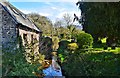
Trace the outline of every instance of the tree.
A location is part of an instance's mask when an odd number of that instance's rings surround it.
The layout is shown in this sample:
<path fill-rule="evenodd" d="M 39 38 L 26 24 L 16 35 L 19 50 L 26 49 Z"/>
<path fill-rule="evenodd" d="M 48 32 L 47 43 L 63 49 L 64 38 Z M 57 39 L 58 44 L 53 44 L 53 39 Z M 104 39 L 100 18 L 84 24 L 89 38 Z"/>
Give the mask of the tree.
<path fill-rule="evenodd" d="M 66 13 L 63 15 L 63 19 L 65 26 L 70 26 L 72 23 L 72 17 L 67 13 Z"/>
<path fill-rule="evenodd" d="M 56 20 L 54 24 L 54 28 L 57 36 L 60 36 L 61 39 L 69 39 L 73 37 L 73 36 L 79 32 L 80 32 L 80 30 L 76 28 L 76 26 L 71 23 L 73 23 L 72 19 L 73 20 L 71 16 L 69 15 L 71 14 L 66 13 L 62 16 L 64 17 L 61 19 Z"/>
<path fill-rule="evenodd" d="M 55 32 L 58 37 L 62 31 L 60 30 L 60 26 L 61 28 L 63 24 L 62 20 L 59 19 L 55 21 L 54 26 L 54 32 Z"/>
<path fill-rule="evenodd" d="M 120 9 L 120 2 L 113 3 L 105 2 L 97 3 L 99 2 L 90 3 L 86 2 L 86 3 L 81 2 L 77 2 L 77 4 L 81 10 L 82 14 L 81 12 L 81 19 L 79 19 L 79 22 L 82 23 L 83 29 L 86 32 L 92 34 L 92 35 L 94 38 L 95 42 L 97 42 L 99 37 L 100 38 L 108 37 L 108 43 L 109 41 L 111 45 L 115 40 L 115 42 L 119 42 L 118 41 L 120 37 L 118 35 L 120 31 L 119 28 L 119 21 L 118 21 L 120 18 L 120 13 L 119 15 Z"/>
<path fill-rule="evenodd" d="M 53 28 L 52 21 L 48 18 L 44 16 L 42 16 L 36 13 L 31 13 L 27 15 L 29 16 L 29 18 L 43 31 L 43 35 L 51 36 L 53 34 L 52 30 L 53 32 Z"/>
<path fill-rule="evenodd" d="M 67 13 L 63 15 L 63 19 L 65 26 L 68 30 L 68 35 L 71 39 L 75 34 L 73 33 L 77 33 L 75 32 L 80 31 L 76 29 L 76 26 L 71 23 L 73 23 L 72 19 L 73 20 L 71 16 Z"/>

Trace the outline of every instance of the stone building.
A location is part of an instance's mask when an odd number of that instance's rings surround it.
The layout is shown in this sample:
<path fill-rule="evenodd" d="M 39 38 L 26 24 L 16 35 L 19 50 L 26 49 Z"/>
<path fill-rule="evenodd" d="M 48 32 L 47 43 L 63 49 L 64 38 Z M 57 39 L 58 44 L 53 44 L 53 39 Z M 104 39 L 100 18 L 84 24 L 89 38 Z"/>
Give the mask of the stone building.
<path fill-rule="evenodd" d="M 17 41 L 17 38 L 20 37 L 21 37 L 22 42 L 23 46 L 26 46 L 24 45 L 32 43 L 36 40 L 37 41 L 36 46 L 37 44 L 37 48 L 35 45 L 35 50 L 38 51 L 39 49 L 39 41 L 42 34 L 41 30 L 23 13 L 8 2 L 0 2 L 0 37 L 1 37 L 0 41 L 2 45 L 2 48 L 9 48 L 11 47 L 13 49 L 17 48 L 17 44 L 15 44 L 15 41 Z"/>

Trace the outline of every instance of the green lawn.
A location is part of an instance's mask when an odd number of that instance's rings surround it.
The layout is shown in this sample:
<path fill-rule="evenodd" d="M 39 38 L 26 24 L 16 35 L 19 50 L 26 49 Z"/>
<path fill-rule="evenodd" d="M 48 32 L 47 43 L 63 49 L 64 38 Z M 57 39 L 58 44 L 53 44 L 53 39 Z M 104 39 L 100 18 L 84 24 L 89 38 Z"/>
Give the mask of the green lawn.
<path fill-rule="evenodd" d="M 106 50 L 105 50 L 102 48 L 93 48 L 94 51 L 100 51 L 109 52 L 120 53 L 120 47 L 116 47 L 116 49 L 111 49 L 111 47 L 107 47 L 109 48 Z"/>

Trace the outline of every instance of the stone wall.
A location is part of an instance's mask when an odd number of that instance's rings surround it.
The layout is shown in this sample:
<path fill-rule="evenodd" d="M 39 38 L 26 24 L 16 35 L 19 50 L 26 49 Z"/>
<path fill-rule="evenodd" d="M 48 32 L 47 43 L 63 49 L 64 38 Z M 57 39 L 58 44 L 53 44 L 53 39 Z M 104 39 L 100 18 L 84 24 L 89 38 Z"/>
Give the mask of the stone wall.
<path fill-rule="evenodd" d="M 0 7 L 0 11 L 3 13 L 0 13 L 0 18 L 2 18 L 2 20 L 0 20 L 1 30 L 2 28 L 1 32 L 2 31 L 0 35 L 2 35 L 1 42 L 2 40 L 2 47 L 5 48 L 15 48 L 14 44 L 16 40 L 17 36 L 16 25 L 14 21 L 6 10 L 3 9 L 5 8 Z"/>
<path fill-rule="evenodd" d="M 2 22 L 1 24 L 2 20 L 2 10 L 0 9 L 0 77 L 2 77 Z M 2 7 L 0 4 L 0 8 Z"/>
<path fill-rule="evenodd" d="M 1 54 L 2 44 L 2 8 L 1 10 L 2 6 L 0 4 L 0 52 Z"/>

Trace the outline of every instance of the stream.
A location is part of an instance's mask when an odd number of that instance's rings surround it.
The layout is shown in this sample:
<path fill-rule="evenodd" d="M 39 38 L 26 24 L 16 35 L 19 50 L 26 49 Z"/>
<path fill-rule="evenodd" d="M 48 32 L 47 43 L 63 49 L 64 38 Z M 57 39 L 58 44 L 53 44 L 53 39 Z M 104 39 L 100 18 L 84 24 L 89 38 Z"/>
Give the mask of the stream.
<path fill-rule="evenodd" d="M 62 76 L 62 73 L 60 65 L 57 63 L 57 56 L 53 56 L 52 59 L 52 63 L 48 68 L 44 69 L 43 70 L 44 75 L 45 73 L 45 76 Z"/>

